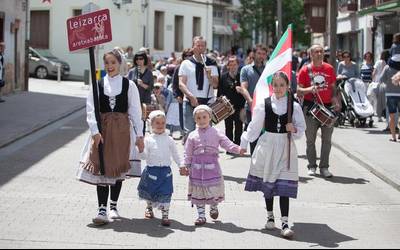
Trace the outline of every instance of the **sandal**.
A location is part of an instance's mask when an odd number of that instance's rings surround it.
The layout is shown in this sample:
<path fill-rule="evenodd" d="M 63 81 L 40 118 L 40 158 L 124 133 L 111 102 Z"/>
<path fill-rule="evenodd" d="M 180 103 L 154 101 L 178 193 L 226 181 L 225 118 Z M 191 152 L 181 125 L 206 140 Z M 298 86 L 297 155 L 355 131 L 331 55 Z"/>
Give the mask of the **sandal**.
<path fill-rule="evenodd" d="M 210 211 L 210 217 L 215 220 L 218 219 L 219 213 L 218 208 L 211 208 Z"/>
<path fill-rule="evenodd" d="M 169 227 L 171 225 L 171 221 L 168 219 L 162 219 L 161 224 L 163 226 Z"/>
<path fill-rule="evenodd" d="M 154 214 L 152 209 L 148 209 L 148 207 L 145 212 L 145 218 L 150 219 L 154 218 Z"/>
<path fill-rule="evenodd" d="M 204 217 L 200 217 L 195 221 L 195 225 L 198 226 L 204 225 L 206 222 L 206 218 Z"/>

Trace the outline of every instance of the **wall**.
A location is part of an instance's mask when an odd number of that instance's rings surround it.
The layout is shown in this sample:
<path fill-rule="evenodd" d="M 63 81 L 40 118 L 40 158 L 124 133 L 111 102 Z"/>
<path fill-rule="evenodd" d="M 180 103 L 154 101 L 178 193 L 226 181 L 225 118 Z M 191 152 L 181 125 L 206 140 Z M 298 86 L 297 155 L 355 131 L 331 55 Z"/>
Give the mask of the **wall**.
<path fill-rule="evenodd" d="M 73 9 L 80 9 L 91 1 L 73 0 L 52 0 L 50 5 L 48 2 L 44 3 L 40 0 L 31 0 L 31 6 L 30 10 L 50 10 L 50 39 L 49 48 L 52 53 L 56 56 L 70 64 L 71 70 L 70 75 L 83 76 L 84 70 L 89 68 L 89 58 L 87 50 L 70 53 L 68 47 L 66 27 L 66 20 L 71 17 Z M 134 47 L 134 51 L 138 50 L 142 45 L 142 31 L 140 28 L 140 19 L 142 14 L 140 10 L 140 5 L 139 1 L 132 1 L 132 4 L 127 4 L 119 9 L 113 4 L 111 0 L 98 0 L 93 2 L 98 5 L 101 9 L 110 9 L 110 13 L 111 19 L 113 40 L 106 44 L 99 46 L 98 54 L 95 59 L 99 59 L 98 68 L 103 68 L 103 64 L 101 59 L 103 54 L 116 46 L 125 47 L 130 46 Z"/>
<path fill-rule="evenodd" d="M 25 54 L 26 26 L 26 14 L 27 6 L 25 0 L 0 0 L 0 11 L 5 13 L 4 33 L 5 51 L 4 55 L 5 71 L 5 76 L 6 86 L 2 89 L 2 93 L 5 94 L 11 93 L 15 91 L 27 90 L 27 86 L 25 80 Z M 15 34 L 16 29 L 13 29 L 16 19 L 19 19 L 19 28 Z"/>
<path fill-rule="evenodd" d="M 184 17 L 183 38 L 183 47 L 188 48 L 192 47 L 193 29 L 193 17 L 201 17 L 201 35 L 206 38 L 208 48 L 211 48 L 213 43 L 212 38 L 212 24 L 213 20 L 212 15 L 212 7 L 211 0 L 196 1 L 160 0 L 151 0 L 148 8 L 150 13 L 148 22 L 149 26 L 149 32 L 148 36 L 149 40 L 149 48 L 154 48 L 154 11 L 161 11 L 165 12 L 164 22 L 165 26 L 164 31 L 164 50 L 153 50 L 151 54 L 155 56 L 155 59 L 160 56 L 169 56 L 174 50 L 175 39 L 174 36 L 174 25 L 175 15 L 179 15 Z"/>

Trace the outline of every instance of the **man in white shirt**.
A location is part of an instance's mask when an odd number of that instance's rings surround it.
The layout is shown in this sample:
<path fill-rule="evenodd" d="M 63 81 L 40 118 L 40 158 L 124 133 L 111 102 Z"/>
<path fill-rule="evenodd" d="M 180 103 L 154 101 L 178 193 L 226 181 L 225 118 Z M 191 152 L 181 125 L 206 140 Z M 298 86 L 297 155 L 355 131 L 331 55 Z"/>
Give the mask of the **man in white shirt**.
<path fill-rule="evenodd" d="M 206 48 L 206 42 L 203 37 L 199 36 L 193 37 L 193 57 L 182 62 L 179 72 L 179 88 L 184 94 L 184 117 L 185 129 L 187 133 L 195 130 L 195 124 L 193 116 L 193 112 L 194 108 L 201 104 L 209 104 L 215 101 L 214 88 L 218 88 L 219 76 L 216 62 L 205 56 Z"/>

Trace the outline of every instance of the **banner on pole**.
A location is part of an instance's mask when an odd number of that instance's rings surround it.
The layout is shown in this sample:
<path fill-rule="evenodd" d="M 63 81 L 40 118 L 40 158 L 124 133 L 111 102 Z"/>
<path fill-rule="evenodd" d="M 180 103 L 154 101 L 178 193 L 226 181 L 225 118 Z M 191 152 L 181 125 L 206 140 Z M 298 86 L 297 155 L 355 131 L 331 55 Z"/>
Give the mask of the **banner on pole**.
<path fill-rule="evenodd" d="M 112 40 L 112 35 L 111 26 L 110 13 L 108 9 L 105 9 L 74 17 L 67 20 L 67 27 L 69 50 L 74 51 L 91 47 L 108 42 Z"/>

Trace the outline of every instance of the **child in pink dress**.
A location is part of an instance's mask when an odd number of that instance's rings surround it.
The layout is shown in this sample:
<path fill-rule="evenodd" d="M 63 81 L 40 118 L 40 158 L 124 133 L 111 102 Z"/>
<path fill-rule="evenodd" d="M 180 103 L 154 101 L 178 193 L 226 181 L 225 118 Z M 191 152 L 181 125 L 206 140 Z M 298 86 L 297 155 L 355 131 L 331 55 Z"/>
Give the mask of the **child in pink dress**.
<path fill-rule="evenodd" d="M 218 162 L 219 146 L 231 153 L 243 155 L 246 151 L 231 141 L 221 132 L 210 126 L 212 111 L 207 105 L 201 105 L 195 108 L 193 115 L 197 126 L 196 130 L 189 135 L 185 146 L 184 163 L 190 172 L 189 177 L 189 187 L 188 198 L 193 204 L 197 206 L 198 214 L 198 218 L 195 222 L 195 225 L 202 225 L 206 223 L 205 210 L 205 205 L 210 205 L 210 217 L 217 220 L 219 213 L 217 205 L 225 199 L 224 182 L 220 166 Z"/>

